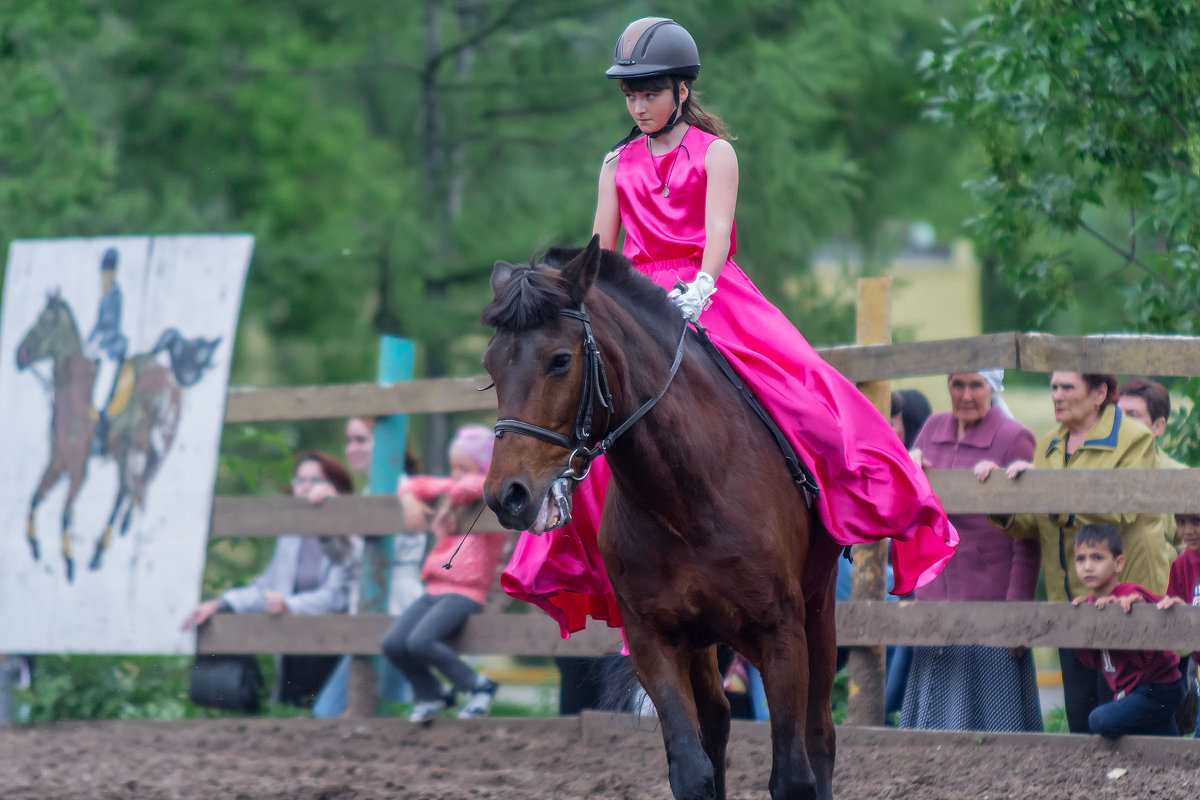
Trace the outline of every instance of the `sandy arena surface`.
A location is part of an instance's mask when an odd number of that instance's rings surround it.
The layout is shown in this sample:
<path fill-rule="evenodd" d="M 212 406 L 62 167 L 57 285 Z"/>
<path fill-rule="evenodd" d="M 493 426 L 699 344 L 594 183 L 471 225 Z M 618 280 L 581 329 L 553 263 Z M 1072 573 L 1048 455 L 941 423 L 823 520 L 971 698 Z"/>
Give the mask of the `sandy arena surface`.
<path fill-rule="evenodd" d="M 669 800 L 663 747 L 652 721 L 590 713 L 580 719 L 491 719 L 468 722 L 445 720 L 425 729 L 402 721 L 226 720 L 173 722 L 62 723 L 23 729 L 0 729 L 0 797 L 4 800 L 59 800 L 215 798 L 242 800 L 365 800 L 374 798 L 568 800 L 615 797 L 624 800 Z M 835 792 L 838 798 L 958 800 L 1011 798 L 1135 800 L 1200 797 L 1200 741 L 1155 739 L 1127 740 L 1114 746 L 1091 737 L 1014 737 L 847 728 L 840 730 Z M 729 751 L 729 798 L 766 798 L 770 753 L 765 725 L 736 721 Z"/>

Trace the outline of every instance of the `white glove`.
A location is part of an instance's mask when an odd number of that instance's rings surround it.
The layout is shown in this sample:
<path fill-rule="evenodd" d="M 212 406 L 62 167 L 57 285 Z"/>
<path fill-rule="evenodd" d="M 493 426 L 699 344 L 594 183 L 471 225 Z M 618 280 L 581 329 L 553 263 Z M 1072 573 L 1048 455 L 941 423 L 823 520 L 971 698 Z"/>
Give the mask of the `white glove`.
<path fill-rule="evenodd" d="M 716 291 L 714 278 L 706 272 L 700 271 L 692 282 L 682 289 L 678 287 L 672 290 L 668 296 L 671 301 L 680 311 L 686 321 L 694 323 L 698 321 L 700 314 L 707 306 L 712 296 Z"/>

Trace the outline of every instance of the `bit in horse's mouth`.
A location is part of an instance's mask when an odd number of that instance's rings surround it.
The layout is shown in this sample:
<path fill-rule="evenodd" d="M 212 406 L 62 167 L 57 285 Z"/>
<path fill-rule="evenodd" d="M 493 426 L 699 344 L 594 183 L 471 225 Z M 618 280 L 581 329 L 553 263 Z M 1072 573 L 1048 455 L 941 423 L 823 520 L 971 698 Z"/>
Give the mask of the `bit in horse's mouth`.
<path fill-rule="evenodd" d="M 570 522 L 571 516 L 571 493 L 572 487 L 568 479 L 561 477 L 553 482 L 551 489 L 545 497 L 533 525 L 529 528 L 529 532 L 539 534 L 564 526 Z"/>

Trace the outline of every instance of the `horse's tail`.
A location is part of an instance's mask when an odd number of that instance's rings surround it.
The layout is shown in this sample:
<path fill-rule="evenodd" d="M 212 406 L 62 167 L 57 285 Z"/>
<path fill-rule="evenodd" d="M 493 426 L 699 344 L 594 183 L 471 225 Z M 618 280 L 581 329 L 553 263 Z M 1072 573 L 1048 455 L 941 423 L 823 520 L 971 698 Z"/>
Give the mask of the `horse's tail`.
<path fill-rule="evenodd" d="M 212 366 L 212 358 L 218 344 L 222 341 L 223 336 L 210 340 L 200 337 L 189 339 L 184 337 L 174 328 L 168 328 L 160 336 L 151 352 L 157 354 L 164 351 L 168 354 L 172 373 L 181 387 L 188 388 L 196 384 Z"/>
<path fill-rule="evenodd" d="M 598 706 L 601 711 L 631 712 L 640 717 L 654 715 L 653 706 L 645 696 L 639 679 L 634 669 L 631 658 L 627 656 L 605 656 L 589 665 L 590 673 L 583 676 L 583 682 L 597 684 L 600 688 Z M 735 651 L 727 645 L 718 645 L 718 669 L 723 676 L 728 673 L 735 657 Z"/>

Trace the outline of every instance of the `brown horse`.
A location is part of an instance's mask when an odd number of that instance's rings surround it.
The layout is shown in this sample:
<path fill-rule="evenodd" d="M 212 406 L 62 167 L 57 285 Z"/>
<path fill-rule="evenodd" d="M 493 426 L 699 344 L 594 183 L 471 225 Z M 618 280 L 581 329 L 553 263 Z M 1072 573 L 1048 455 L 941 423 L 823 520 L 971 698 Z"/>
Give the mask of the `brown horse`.
<path fill-rule="evenodd" d="M 52 365 L 51 387 L 53 391 L 49 461 L 30 502 L 27 524 L 28 543 L 35 561 L 41 556 L 35 525 L 35 513 L 46 494 L 65 476 L 69 485 L 62 509 L 60 537 L 66 580 L 74 580 L 71 534 L 74 502 L 86 478 L 97 422 L 91 403 L 93 385 L 97 376 L 97 366 L 84 355 L 79 330 L 69 306 L 56 291 L 48 294 L 47 304 L 18 347 L 15 361 L 21 371 L 40 361 L 49 359 Z M 124 380 L 124 404 L 111 421 L 107 434 L 106 453 L 118 466 L 118 492 L 105 527 L 97 539 L 89 568 L 99 570 L 119 517 L 121 535 L 127 532 L 133 510 L 144 505 L 146 491 L 175 437 L 180 415 L 180 387 L 171 369 L 159 363 L 155 352 L 132 356 L 125 364 L 119 386 Z"/>
<path fill-rule="evenodd" d="M 632 270 L 624 258 L 600 248 L 596 237 L 584 251 L 550 251 L 544 265 L 530 267 L 496 263 L 491 282 L 495 294 L 482 319 L 496 330 L 483 359 L 496 387 L 499 407 L 498 439 L 485 486 L 485 499 L 506 527 L 538 532 L 564 524 L 570 515 L 570 492 L 592 457 L 605 452 L 612 474 L 597 538 L 621 613 L 635 670 L 660 715 L 672 792 L 677 799 L 725 798 L 725 752 L 729 731 L 729 708 L 717 667 L 716 644 L 727 643 L 746 656 L 762 673 L 771 715 L 773 762 L 769 785 L 772 798 L 830 798 L 836 741 L 830 707 L 836 657 L 834 590 L 839 549 L 807 505 L 766 428 L 693 337 L 683 336 L 683 319 L 660 288 Z"/>

